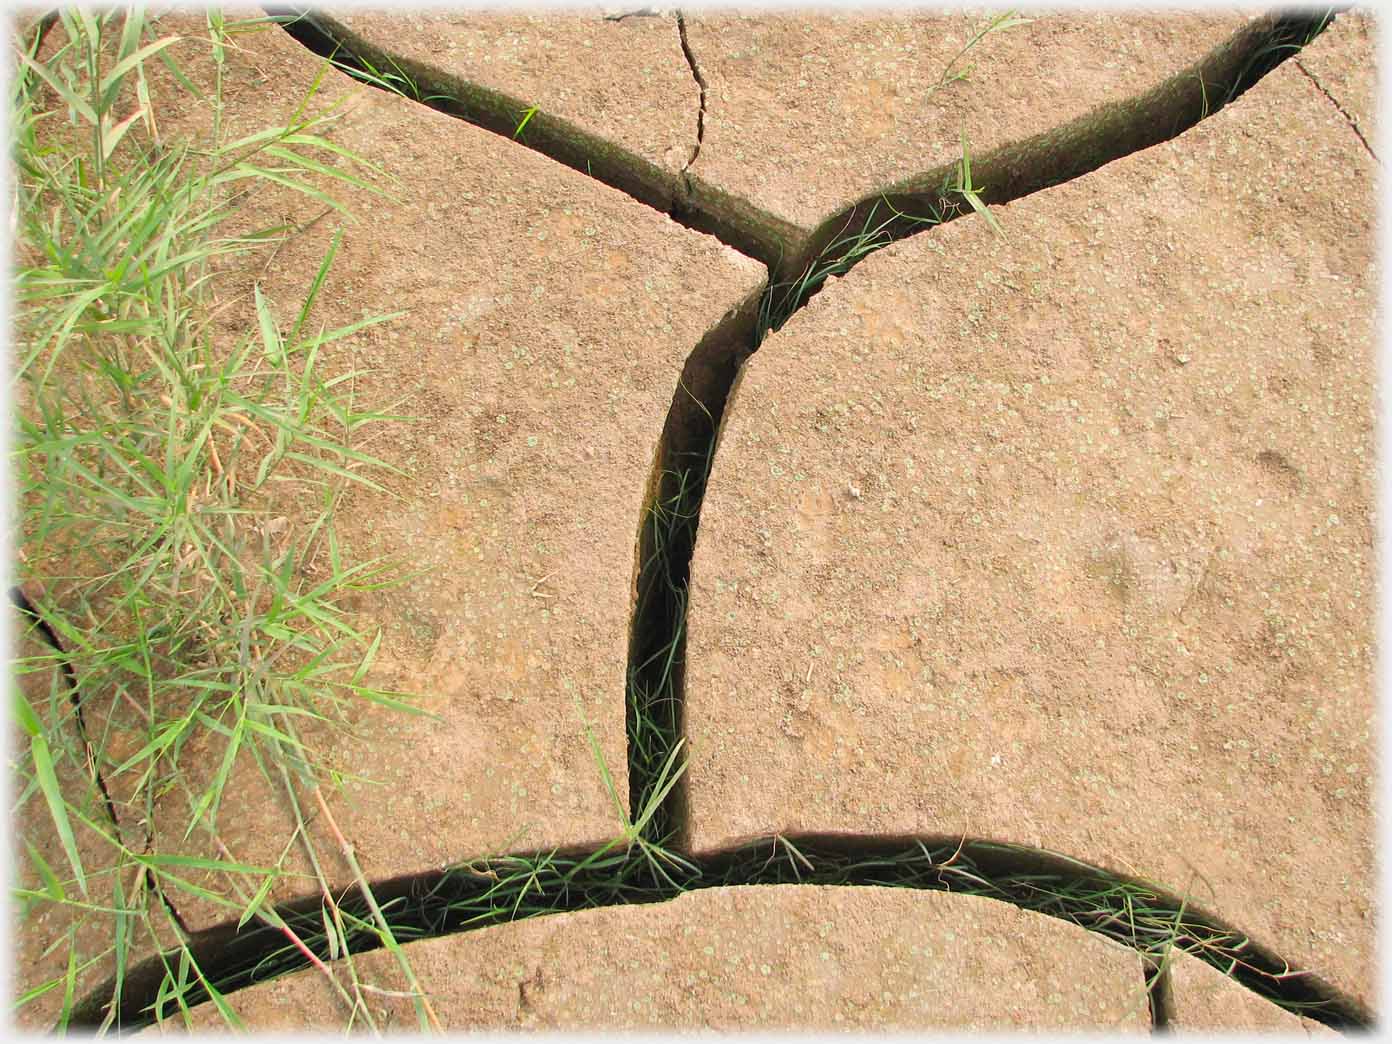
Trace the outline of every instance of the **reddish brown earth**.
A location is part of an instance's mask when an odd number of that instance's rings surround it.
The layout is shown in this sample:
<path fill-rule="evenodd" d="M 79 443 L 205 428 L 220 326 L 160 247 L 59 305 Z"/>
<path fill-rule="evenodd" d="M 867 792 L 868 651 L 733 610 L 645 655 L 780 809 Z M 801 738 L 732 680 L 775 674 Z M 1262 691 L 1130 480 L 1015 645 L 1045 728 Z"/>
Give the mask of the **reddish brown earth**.
<path fill-rule="evenodd" d="M 1150 1026 L 1140 962 L 1134 951 L 1062 922 L 983 898 L 876 888 L 825 888 L 782 886 L 697 891 L 657 906 L 625 906 L 540 918 L 412 945 L 412 966 L 430 989 L 441 1024 L 448 1029 L 569 1030 L 754 1030 L 771 1027 L 902 1031 L 1067 1030 L 1146 1032 Z M 234 994 L 230 1004 L 247 1023 L 263 1030 L 343 1023 L 338 1000 L 318 972 L 303 972 Z M 372 998 L 372 1015 L 392 1028 L 414 1028 L 417 1020 L 408 1000 Z M 359 959 L 375 982 L 393 981 L 399 974 L 380 951 Z M 221 1020 L 207 1011 L 194 1028 L 213 1029 Z"/>
<path fill-rule="evenodd" d="M 908 176 L 960 159 L 964 134 L 973 154 L 1052 128 L 1105 103 L 1139 93 L 1207 54 L 1251 18 L 1229 10 L 1179 15 L 1126 12 L 1031 12 L 1032 22 L 990 32 L 962 55 L 963 48 L 1001 12 L 943 13 L 907 18 L 908 12 L 869 16 L 861 13 L 697 14 L 689 18 L 688 39 L 708 85 L 705 140 L 692 174 L 809 228 L 857 200 Z"/>
<path fill-rule="evenodd" d="M 995 211 L 1006 239 L 973 217 L 891 247 L 834 283 L 751 359 L 731 399 L 692 571 L 687 716 L 692 837 L 699 849 L 780 829 L 968 835 L 1040 846 L 1159 882 L 1365 1003 L 1372 1003 L 1372 338 L 1374 163 L 1353 131 L 1373 129 L 1372 20 L 1352 16 L 1233 105 L 1176 140 Z M 329 803 L 371 880 L 494 852 L 605 840 L 620 826 L 583 731 L 587 723 L 626 803 L 623 691 L 637 531 L 657 443 L 686 354 L 764 278 L 759 265 L 522 146 L 329 73 L 316 106 L 347 104 L 331 138 L 382 168 L 367 179 L 397 198 L 335 185 L 354 215 L 312 320 L 333 327 L 389 310 L 408 314 L 334 345 L 325 372 L 363 369 L 361 396 L 417 418 L 363 445 L 407 472 L 343 500 L 338 523 L 346 558 L 393 557 L 416 576 L 402 587 L 355 601 L 354 622 L 384 636 L 373 682 L 417 694 L 426 718 L 356 707 L 350 734 L 310 731 L 333 770 L 356 776 Z M 712 889 L 662 904 L 556 916 L 413 944 L 407 953 L 452 1027 L 1146 1028 L 1137 956 L 1080 929 L 984 899 L 874 889 Z M 688 18 L 688 41 L 709 88 L 696 176 L 807 227 L 848 200 L 959 155 L 962 131 L 980 152 L 1149 86 L 1228 37 L 1239 16 L 1049 15 L 990 37 L 949 67 L 978 19 L 708 15 Z M 567 116 L 672 171 L 688 162 L 698 97 L 670 15 L 613 21 L 584 17 L 392 16 L 393 45 Z M 178 793 L 161 798 L 151 827 L 160 850 L 286 864 L 273 900 L 314 892 L 283 790 L 242 758 L 214 839 L 180 840 L 189 810 Z M 302 297 L 337 225 L 288 193 L 256 199 L 240 222 L 312 222 L 254 270 L 225 272 L 220 339 L 254 329 L 253 281 L 286 317 Z M 227 67 L 228 133 L 248 133 L 295 109 L 319 63 L 277 29 L 242 38 Z M 1181 961 L 1173 985 L 1182 1028 L 1292 1028 L 1300 1023 L 1212 972 Z M 255 1027 L 342 1024 L 344 1014 L 316 972 L 237 993 L 232 1004 Z M 44 912 L 21 926 L 19 991 L 62 973 L 69 920 Z M 139 741 L 98 698 L 90 710 L 118 760 Z M 53 866 L 65 857 L 33 802 L 18 824 Z M 208 125 L 206 108 L 166 96 L 169 131 Z M 229 909 L 187 895 L 176 900 L 193 927 L 226 918 Z M 350 879 L 321 816 L 312 832 L 333 881 Z M 194 790 L 212 777 L 221 749 L 194 749 Z M 395 985 L 396 968 L 378 952 L 362 959 L 371 981 Z M 89 918 L 75 930 L 83 960 L 107 945 Z M 44 1026 L 63 998 L 53 991 L 21 1015 Z M 376 994 L 393 1025 L 414 1024 L 409 1006 Z M 100 960 L 79 979 L 79 997 L 110 969 Z M 970 65 L 970 80 L 941 84 L 943 71 Z M 166 27 L 194 34 L 197 20 L 173 15 Z M 108 781 L 124 814 L 130 781 Z"/>
<path fill-rule="evenodd" d="M 1266 1002 L 1239 986 L 1210 965 L 1191 957 L 1180 957 L 1171 965 L 1173 1011 L 1169 1027 L 1179 1034 L 1247 1033 L 1261 1032 L 1301 1035 L 1335 1036 L 1335 1032 L 1327 1027 Z"/>
<path fill-rule="evenodd" d="M 763 270 L 752 261 L 530 151 L 410 102 L 359 86 L 330 70 L 314 105 L 348 104 L 331 139 L 381 168 L 370 180 L 396 200 L 340 184 L 332 190 L 354 215 L 310 321 L 333 329 L 372 314 L 408 313 L 324 350 L 325 377 L 359 368 L 359 403 L 396 407 L 415 420 L 359 445 L 404 471 L 384 479 L 386 494 L 350 491 L 337 510 L 338 534 L 349 562 L 388 556 L 417 578 L 382 595 L 359 597 L 355 623 L 384 637 L 371 681 L 415 696 L 423 717 L 359 706 L 351 710 L 352 734 L 310 730 L 309 739 L 331 769 L 354 777 L 330 803 L 368 878 L 378 880 L 506 849 L 604 841 L 622 825 L 585 733 L 591 727 L 622 807 L 627 805 L 624 690 L 636 534 L 657 441 L 686 355 L 704 331 L 755 288 Z M 155 808 L 156 849 L 216 858 L 219 841 L 237 860 L 261 867 L 288 860 L 272 899 L 315 891 L 279 779 L 265 779 L 248 754 L 239 757 L 214 839 L 198 833 L 183 842 L 192 796 L 173 790 Z M 227 133 L 231 137 L 288 118 L 304 96 L 321 63 L 277 28 L 267 27 L 228 52 Z M 221 284 L 226 337 L 255 330 L 253 279 L 287 321 L 306 291 L 338 224 L 325 219 Z M 305 212 L 301 197 L 263 196 L 245 218 L 249 227 Z M 195 795 L 221 764 L 221 746 L 204 743 L 185 752 Z M 188 894 L 175 897 L 190 928 L 208 925 L 238 911 Z M 334 884 L 351 880 L 321 816 L 315 842 Z M 207 122 L 206 107 L 169 99 L 165 133 Z M 111 753 L 118 759 L 144 740 L 139 723 L 115 713 Z M 170 16 L 163 30 L 197 35 L 196 20 Z M 91 712 L 105 727 L 109 709 L 97 698 Z M 120 801 L 129 781 L 109 780 Z"/>
<path fill-rule="evenodd" d="M 729 407 L 693 562 L 687 699 L 693 844 L 699 849 L 753 833 L 834 830 L 974 836 L 1039 846 L 1159 882 L 1363 999 L 1372 996 L 1373 552 L 1373 163 L 1341 115 L 1298 69 L 1282 66 L 1236 103 L 1178 139 L 995 211 L 1006 238 L 973 216 L 881 251 L 823 292 L 749 361 Z"/>
<path fill-rule="evenodd" d="M 684 57 L 673 13 L 610 20 L 599 7 L 545 13 L 365 11 L 324 9 L 347 29 L 391 54 L 417 60 L 474 84 L 514 96 L 524 103 L 519 122 L 530 104 L 574 122 L 669 171 L 679 172 L 689 164 L 696 143 L 699 90 Z"/>
<path fill-rule="evenodd" d="M 1376 155 L 1382 155 L 1378 144 L 1377 107 L 1380 77 L 1377 60 L 1379 43 L 1377 22 L 1370 10 L 1354 9 L 1340 15 L 1328 29 L 1322 45 L 1303 52 L 1298 59 L 1298 65 L 1348 118 Z"/>

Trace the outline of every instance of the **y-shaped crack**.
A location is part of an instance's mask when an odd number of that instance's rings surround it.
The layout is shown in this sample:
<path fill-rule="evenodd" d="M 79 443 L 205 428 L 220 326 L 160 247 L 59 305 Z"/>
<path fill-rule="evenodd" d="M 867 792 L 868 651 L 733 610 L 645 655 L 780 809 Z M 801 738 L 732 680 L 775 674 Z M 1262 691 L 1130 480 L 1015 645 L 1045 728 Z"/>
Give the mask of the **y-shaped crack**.
<path fill-rule="evenodd" d="M 846 273 L 872 252 L 972 212 L 959 190 L 961 167 L 953 162 L 902 181 L 826 219 L 808 238 L 801 252 L 774 268 L 759 303 L 746 302 L 694 348 L 677 382 L 649 484 L 650 496 L 636 551 L 639 577 L 654 576 L 652 598 L 641 583 L 631 634 L 630 671 L 647 663 L 650 677 L 630 697 L 630 743 L 635 733 L 632 708 L 649 705 L 673 744 L 680 743 L 684 704 L 685 607 L 690 565 L 707 477 L 714 462 L 724 410 L 744 361 L 819 291 L 829 277 Z M 1329 14 L 1293 13 L 1259 17 L 1198 62 L 1138 96 L 1104 105 L 1062 126 L 998 148 L 973 161 L 973 181 L 990 186 L 979 195 L 1001 205 L 1087 174 L 1114 160 L 1171 139 L 1230 103 L 1326 27 Z M 665 811 L 651 819 L 653 842 L 686 837 L 685 792 L 680 784 L 669 792 Z M 650 766 L 664 767 L 671 749 L 642 748 L 642 758 L 630 757 L 630 782 L 634 797 L 656 790 Z M 650 670 L 653 663 L 663 666 L 660 678 Z"/>
<path fill-rule="evenodd" d="M 694 55 L 689 42 L 684 15 L 678 10 L 676 17 L 681 47 L 686 60 L 699 91 L 699 106 L 697 116 L 696 136 L 690 157 L 683 169 L 683 174 L 690 170 L 699 156 L 704 136 L 704 125 L 707 103 L 707 84 Z M 688 189 L 691 184 L 688 177 Z"/>
<path fill-rule="evenodd" d="M 1369 154 L 1374 160 L 1378 158 L 1371 145 L 1357 121 L 1344 107 L 1341 103 L 1297 57 L 1293 63 L 1311 82 L 1337 110 L 1342 115 L 1361 142 Z"/>
<path fill-rule="evenodd" d="M 725 404 L 745 358 L 818 290 L 829 275 L 844 272 L 873 250 L 958 216 L 964 209 L 953 185 L 955 163 L 903 181 L 830 218 L 810 237 L 773 235 L 777 219 L 725 211 L 700 211 L 689 226 L 719 225 L 722 239 L 771 265 L 770 285 L 716 326 L 689 356 L 665 425 L 639 541 L 639 567 L 663 597 L 638 603 L 630 649 L 630 676 L 654 669 L 669 687 L 630 703 L 630 771 L 635 818 L 647 801 L 659 803 L 640 846 L 612 843 L 598 850 L 525 854 L 372 884 L 379 906 L 392 909 L 396 939 L 420 938 L 538 915 L 609 905 L 665 901 L 693 888 L 763 884 L 884 885 L 969 891 L 1068 920 L 1132 946 L 1160 965 L 1153 981 L 1164 987 L 1164 958 L 1176 949 L 1193 953 L 1260 995 L 1334 1027 L 1367 1027 L 1372 1019 L 1364 1007 L 1177 897 L 1122 876 L 1036 850 L 956 840 L 815 835 L 765 838 L 727 852 L 685 855 L 685 812 L 680 786 L 663 797 L 663 774 L 679 770 L 685 591 L 701 498 Z M 1100 108 L 1062 127 L 995 150 L 975 162 L 984 202 L 1000 204 L 1087 173 L 1114 159 L 1172 138 L 1231 101 L 1325 27 L 1328 15 L 1284 14 L 1259 18 L 1203 60 L 1140 97 Z M 227 924 L 201 931 L 187 948 L 222 993 L 305 965 L 277 928 Z M 576 149 L 610 146 L 550 117 L 532 123 L 545 130 L 547 154 L 649 203 L 671 191 L 670 182 L 646 182 L 642 162 L 618 149 L 597 173 Z M 317 895 L 279 906 L 321 960 L 346 941 L 357 953 L 382 945 L 363 908 L 355 940 L 326 939 Z M 117 1024 L 129 1027 L 153 1021 L 168 958 L 157 955 L 128 972 Z M 466 99 L 443 109 L 500 133 L 512 134 L 517 100 L 452 79 Z M 112 995 L 109 983 L 84 1000 L 72 1024 L 97 1026 Z M 1156 1021 L 1162 1024 L 1164 999 L 1155 993 Z M 330 52 L 339 53 L 334 36 L 321 32 Z M 802 248 L 783 254 L 780 245 L 794 242 Z M 1137 896 L 1147 901 L 1138 919 Z"/>

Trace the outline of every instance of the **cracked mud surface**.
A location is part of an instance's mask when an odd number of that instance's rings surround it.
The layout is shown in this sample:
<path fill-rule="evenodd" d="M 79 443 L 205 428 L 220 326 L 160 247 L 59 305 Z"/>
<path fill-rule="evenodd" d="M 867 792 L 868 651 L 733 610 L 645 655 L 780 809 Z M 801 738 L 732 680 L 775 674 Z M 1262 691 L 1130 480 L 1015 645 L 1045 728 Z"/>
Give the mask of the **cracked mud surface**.
<path fill-rule="evenodd" d="M 699 95 L 683 53 L 675 16 L 667 15 L 606 20 L 599 9 L 577 9 L 568 17 L 540 14 L 334 12 L 345 27 L 393 54 L 417 59 L 586 125 L 587 129 L 625 146 L 664 169 L 677 173 L 689 165 L 695 144 Z"/>
<path fill-rule="evenodd" d="M 882 251 L 826 290 L 749 360 L 729 410 L 692 568 L 687 710 L 693 845 L 700 849 L 764 830 L 942 831 L 1020 841 L 1167 882 L 1193 881 L 1194 902 L 1227 915 L 1301 965 L 1322 967 L 1366 998 L 1372 991 L 1371 912 L 1373 485 L 1373 165 L 1298 69 L 1278 68 L 1255 90 L 1179 139 L 996 210 L 1007 239 L 972 217 Z M 1322 188 L 1307 184 L 1311 161 L 1330 172 Z"/>
<path fill-rule="evenodd" d="M 960 135 L 966 134 L 974 153 L 1054 127 L 1105 102 L 1134 94 L 1202 56 L 1246 21 L 1236 14 L 1162 15 L 1075 13 L 991 34 L 954 64 L 982 19 L 957 12 L 909 19 L 856 15 L 701 15 L 689 17 L 689 38 L 710 82 L 705 147 L 692 173 L 810 228 L 828 214 L 916 170 L 925 170 L 961 156 Z M 949 66 L 953 74 L 970 68 L 968 80 L 942 83 Z"/>
<path fill-rule="evenodd" d="M 995 210 L 1007 240 L 973 217 L 892 247 L 829 287 L 746 363 L 730 401 L 697 539 L 684 699 L 691 846 L 792 830 L 982 837 L 1042 848 L 1162 883 L 1304 970 L 1356 1010 L 1371 1008 L 1371 618 L 1372 159 L 1353 130 L 1371 131 L 1366 22 L 1341 20 L 1299 56 L 1176 141 Z M 373 394 L 422 419 L 398 437 L 390 459 L 413 474 L 384 496 L 356 493 L 340 515 L 346 554 L 408 556 L 423 578 L 355 608 L 384 631 L 382 682 L 419 693 L 438 721 L 364 713 L 330 757 L 381 786 L 349 785 L 339 815 L 373 881 L 494 852 L 602 842 L 616 826 L 575 709 L 591 724 L 621 794 L 627 794 L 623 702 L 639 530 L 677 381 L 695 344 L 762 288 L 763 265 L 519 144 L 329 73 L 327 97 L 355 96 L 334 140 L 394 174 L 399 205 L 347 196 L 370 220 L 349 230 L 319 307 L 328 326 L 398 308 L 406 317 L 344 346 L 375 371 Z M 962 129 L 982 152 L 1143 90 L 1225 41 L 1247 17 L 1054 16 L 985 39 L 970 78 L 924 94 L 964 42 L 962 17 L 877 21 L 819 16 L 602 18 L 342 16 L 381 46 L 555 111 L 674 174 L 689 173 L 807 232 L 856 197 L 954 158 Z M 1149 1026 L 1139 955 L 1082 929 L 989 899 L 868 889 L 758 886 L 698 891 L 655 906 L 586 910 L 411 945 L 451 1026 Z M 234 57 L 228 118 L 251 127 L 299 99 L 318 62 L 287 35 L 271 29 Z M 1177 1026 L 1265 1026 L 1296 1018 L 1230 980 L 1173 972 Z M 289 824 L 253 768 L 238 766 L 244 808 L 222 821 L 239 859 L 274 860 Z M 331 999 L 286 979 L 232 995 L 257 1026 L 333 1022 Z M 272 297 L 295 298 L 332 231 L 318 228 L 287 243 L 261 278 Z M 190 927 L 207 929 L 224 914 L 189 903 Z M 1243 999 L 1198 1011 L 1215 989 Z M 245 294 L 226 321 L 252 322 Z M 274 899 L 311 891 L 288 877 Z"/>
<path fill-rule="evenodd" d="M 1376 142 L 1378 133 L 1376 111 L 1380 74 L 1376 59 L 1379 46 L 1377 24 L 1369 13 L 1351 10 L 1330 27 L 1329 47 L 1317 49 L 1301 55 L 1297 63 L 1348 121 L 1372 155 L 1381 155 Z M 1348 61 L 1331 60 L 1330 53 L 1336 50 L 1347 55 Z"/>
<path fill-rule="evenodd" d="M 870 888 L 779 887 L 703 890 L 658 906 L 619 907 L 531 921 L 418 944 L 419 969 L 449 997 L 440 1018 L 451 1029 L 581 1030 L 598 1025 L 633 1030 L 681 1025 L 723 1031 L 753 1030 L 788 1023 L 817 1029 L 986 1030 L 1006 1024 L 1024 1029 L 1146 1032 L 1150 1024 L 1135 952 L 1064 923 L 977 897 Z M 321 979 L 301 973 L 248 992 L 240 1008 L 251 1023 L 268 1029 L 332 1023 L 335 1000 Z M 413 1018 L 409 1004 L 396 1002 L 395 1023 L 409 1026 Z M 752 930 L 730 932 L 733 923 L 749 924 Z M 203 1019 L 201 1028 L 215 1028 L 216 1019 Z"/>

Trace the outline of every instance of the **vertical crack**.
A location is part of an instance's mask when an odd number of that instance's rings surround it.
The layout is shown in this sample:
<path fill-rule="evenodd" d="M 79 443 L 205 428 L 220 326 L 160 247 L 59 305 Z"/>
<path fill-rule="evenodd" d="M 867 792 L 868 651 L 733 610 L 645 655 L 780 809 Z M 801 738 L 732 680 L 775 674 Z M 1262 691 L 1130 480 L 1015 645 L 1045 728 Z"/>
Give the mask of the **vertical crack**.
<path fill-rule="evenodd" d="M 1143 972 L 1153 1034 L 1162 1035 L 1170 1033 L 1174 1012 L 1173 986 L 1168 955 L 1159 962 L 1150 957 L 1143 958 Z"/>
<path fill-rule="evenodd" d="M 631 814 L 637 819 L 650 812 L 642 834 L 647 841 L 680 853 L 689 849 L 689 820 L 684 766 L 686 613 L 691 561 L 706 483 L 725 406 L 740 366 L 757 345 L 756 314 L 766 287 L 762 285 L 705 334 L 684 364 L 660 438 L 636 549 L 636 593 L 630 633 L 626 709 Z"/>
<path fill-rule="evenodd" d="M 1366 150 L 1373 159 L 1380 162 L 1368 139 L 1356 120 L 1343 106 L 1339 101 L 1306 67 L 1300 59 L 1296 57 L 1294 64 L 1314 85 L 1344 118 L 1363 145 Z"/>
<path fill-rule="evenodd" d="M 85 719 L 82 695 L 70 655 L 52 625 L 19 585 L 9 591 L 11 603 L 30 620 L 43 640 L 56 654 L 74 712 L 75 729 L 83 751 L 86 768 L 90 779 L 100 793 L 106 816 L 118 841 L 122 837 L 122 823 L 107 783 L 100 769 L 97 752 L 90 739 Z M 151 875 L 149 879 L 150 888 L 185 937 L 191 936 L 192 932 L 157 876 Z M 154 833 L 151 824 L 147 822 L 144 828 L 143 855 L 149 856 L 154 850 Z"/>
<path fill-rule="evenodd" d="M 700 69 L 690 45 L 684 16 L 681 11 L 676 11 L 676 18 L 682 50 L 693 77 L 699 89 L 699 106 L 697 116 L 696 139 L 690 157 L 682 172 L 685 176 L 699 156 L 704 136 L 704 122 L 706 111 L 708 85 Z"/>
<path fill-rule="evenodd" d="M 76 674 L 67 652 L 53 627 L 25 593 L 21 585 L 10 588 L 10 599 L 13 605 L 31 621 L 45 643 L 55 651 L 74 712 L 74 720 L 77 734 L 83 750 L 88 774 L 100 792 L 108 820 L 119 835 L 120 823 L 112 797 L 98 765 L 95 750 L 89 739 Z"/>

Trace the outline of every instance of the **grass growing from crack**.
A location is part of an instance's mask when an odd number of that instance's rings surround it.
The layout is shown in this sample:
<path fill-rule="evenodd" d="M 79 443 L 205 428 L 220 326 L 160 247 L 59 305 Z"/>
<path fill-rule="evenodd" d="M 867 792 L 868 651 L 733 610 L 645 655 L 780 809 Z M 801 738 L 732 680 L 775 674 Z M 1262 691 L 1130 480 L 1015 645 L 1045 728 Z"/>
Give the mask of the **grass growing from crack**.
<path fill-rule="evenodd" d="M 385 58 L 391 69 L 380 68 L 365 57 L 353 53 L 348 61 L 339 57 L 339 48 L 336 44 L 334 50 L 326 57 L 335 68 L 357 81 L 429 106 L 433 102 L 453 100 L 449 95 L 423 92 L 414 78 L 389 56 Z M 278 24 L 292 23 L 302 16 L 286 15 L 271 15 L 270 20 Z"/>
<path fill-rule="evenodd" d="M 976 213 L 980 214 L 998 236 L 1004 236 L 1004 231 L 985 203 L 981 199 L 979 193 L 984 190 L 985 186 L 974 185 L 972 176 L 969 144 L 964 131 L 961 137 L 962 157 L 957 170 L 957 181 L 953 191 L 962 196 Z"/>
<path fill-rule="evenodd" d="M 263 923 L 309 953 L 266 901 L 283 868 L 239 862 L 218 836 L 218 819 L 238 764 L 264 772 L 294 805 L 298 829 L 284 845 L 304 844 L 325 898 L 325 925 L 338 917 L 298 796 L 312 798 L 319 823 L 329 823 L 370 907 L 371 894 L 324 801 L 323 786 L 334 778 L 305 738 L 307 725 L 334 725 L 354 700 L 408 710 L 401 696 L 366 682 L 381 637 L 360 632 L 345 613 L 344 599 L 392 582 L 388 563 L 345 561 L 334 528 L 334 513 L 349 486 L 371 487 L 393 468 L 361 448 L 374 429 L 404 419 L 358 402 L 359 371 L 327 363 L 335 344 L 394 316 L 376 316 L 328 331 L 308 321 L 338 247 L 335 237 L 301 305 L 286 324 L 257 286 L 252 332 L 234 337 L 215 318 L 229 303 L 219 291 L 219 274 L 244 255 L 285 239 L 289 226 L 231 231 L 255 188 L 275 184 L 331 212 L 341 207 L 321 185 L 336 182 L 369 188 L 356 171 L 370 167 L 322 135 L 334 108 L 308 115 L 319 80 L 287 123 L 229 141 L 222 122 L 224 65 L 238 35 L 268 26 L 264 18 L 232 23 L 210 10 L 200 63 L 211 61 L 212 88 L 201 92 L 170 56 L 178 36 L 154 37 L 157 27 L 138 9 L 61 12 L 62 42 L 42 58 L 37 34 L 21 55 L 10 101 L 18 247 L 15 464 L 19 494 L 19 601 L 57 649 L 15 662 L 17 673 L 53 672 L 49 698 L 13 703 L 29 742 L 12 765 L 17 815 L 35 801 L 52 825 L 66 873 L 26 839 L 25 852 L 40 887 L 14 890 L 22 909 L 63 908 L 69 959 L 63 974 L 24 993 L 17 1006 L 62 989 L 60 1029 L 69 1021 L 79 975 L 91 967 L 113 964 L 117 997 L 133 953 L 185 937 L 175 900 L 190 896 Z M 211 129 L 195 139 L 175 142 L 162 135 L 149 73 L 155 61 L 211 111 Z M 210 997 L 230 1023 L 235 1018 L 185 944 L 167 959 L 159 997 L 163 1012 L 188 1011 L 192 991 Z M 80 958 L 76 935 L 83 921 L 97 921 L 111 946 Z M 423 1026 L 435 1021 L 403 956 L 401 969 L 416 995 Z M 396 946 L 387 920 L 371 919 L 381 945 Z"/>
<path fill-rule="evenodd" d="M 902 236 L 895 234 L 895 227 L 903 222 L 930 227 L 944 221 L 941 211 L 928 216 L 907 215 L 896 208 L 884 197 L 873 204 L 863 220 L 857 223 L 854 212 L 840 233 L 805 268 L 800 276 L 789 281 L 770 284 L 760 304 L 755 333 L 755 349 L 769 333 L 776 331 L 818 291 L 828 278 L 844 274 L 866 256 L 889 245 Z"/>
<path fill-rule="evenodd" d="M 1323 8 L 1314 23 L 1310 21 L 1312 11 L 1301 12 L 1294 10 L 1280 16 L 1277 31 L 1273 33 L 1271 41 L 1253 53 L 1244 67 L 1234 79 L 1222 101 L 1223 105 L 1229 104 L 1248 86 L 1291 55 L 1299 52 L 1325 31 L 1334 19 L 1337 8 Z M 1201 82 L 1204 93 L 1203 115 L 1208 115 L 1207 86 Z"/>
<path fill-rule="evenodd" d="M 626 723 L 631 809 L 652 809 L 643 828 L 643 837 L 660 846 L 672 843 L 678 826 L 676 812 L 665 799 L 653 805 L 653 797 L 660 792 L 664 799 L 674 790 L 681 771 L 681 706 L 679 690 L 684 655 L 689 563 L 694 543 L 699 510 L 714 448 L 713 431 L 704 448 L 693 452 L 661 475 L 658 494 L 645 517 L 634 619 L 651 629 L 634 637 L 626 689 Z"/>
<path fill-rule="evenodd" d="M 513 139 L 518 138 L 531 120 L 539 110 L 539 106 L 533 105 L 524 110 L 518 123 L 512 134 Z"/>
<path fill-rule="evenodd" d="M 1037 869 L 1034 851 L 985 843 L 929 843 L 917 840 L 769 836 L 729 851 L 697 859 L 641 847 L 636 823 L 627 821 L 621 837 L 594 850 L 526 853 L 476 859 L 405 888 L 383 905 L 398 940 L 433 937 L 547 915 L 614 906 L 664 902 L 703 888 L 776 885 L 912 888 L 988 898 L 1068 922 L 1133 949 L 1158 968 L 1188 953 L 1282 1007 L 1342 1028 L 1359 1025 L 1358 1017 L 1312 994 L 1302 997 L 1286 988 L 1297 976 L 1256 955 L 1242 935 L 1214 926 L 1162 890 L 1079 863 L 1067 869 Z M 233 955 L 211 987 L 222 993 L 304 968 L 308 962 L 293 946 L 275 945 L 276 935 L 266 926 L 229 948 Z M 324 960 L 331 954 L 317 910 L 284 915 L 307 947 Z M 358 902 L 346 915 L 357 932 L 348 939 L 360 953 L 379 945 Z"/>

